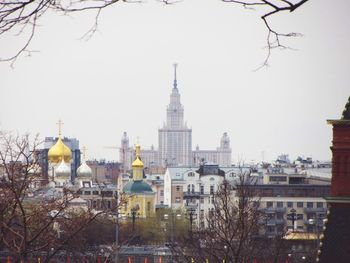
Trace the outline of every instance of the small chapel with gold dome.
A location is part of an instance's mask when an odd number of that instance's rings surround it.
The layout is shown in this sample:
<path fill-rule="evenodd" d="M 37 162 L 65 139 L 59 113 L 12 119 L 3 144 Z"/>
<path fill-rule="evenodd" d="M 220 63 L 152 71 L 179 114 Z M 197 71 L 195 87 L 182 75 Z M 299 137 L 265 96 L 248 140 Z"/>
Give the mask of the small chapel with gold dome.
<path fill-rule="evenodd" d="M 136 214 L 137 217 L 144 218 L 152 216 L 155 212 L 155 193 L 152 189 L 150 185 L 145 182 L 144 177 L 144 165 L 141 159 L 141 148 L 138 143 L 135 147 L 135 152 L 136 158 L 132 164 L 132 177 L 126 185 L 124 186 L 123 191 L 126 196 L 126 203 L 122 209 L 122 213 L 127 216 L 130 217 Z"/>

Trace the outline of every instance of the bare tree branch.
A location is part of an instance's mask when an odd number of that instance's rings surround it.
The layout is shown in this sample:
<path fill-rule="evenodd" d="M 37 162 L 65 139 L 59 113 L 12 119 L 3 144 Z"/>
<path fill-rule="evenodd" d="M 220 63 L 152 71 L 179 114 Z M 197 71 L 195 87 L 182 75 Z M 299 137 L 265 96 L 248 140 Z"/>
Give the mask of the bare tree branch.
<path fill-rule="evenodd" d="M 221 0 L 227 3 L 232 3 L 241 5 L 246 8 L 252 8 L 256 7 L 263 8 L 268 8 L 268 12 L 264 9 L 263 14 L 261 17 L 265 25 L 268 30 L 266 41 L 267 46 L 267 53 L 266 57 L 261 66 L 258 67 L 257 70 L 263 67 L 267 67 L 271 54 L 272 50 L 278 48 L 285 49 L 289 49 L 291 48 L 281 43 L 281 38 L 286 37 L 294 37 L 303 36 L 299 33 L 294 32 L 286 33 L 281 33 L 273 29 L 268 20 L 270 17 L 279 13 L 287 11 L 292 12 L 307 2 L 309 0 L 297 0 L 293 1 L 282 0 L 278 1 L 270 0 L 245 1 L 227 0 Z"/>

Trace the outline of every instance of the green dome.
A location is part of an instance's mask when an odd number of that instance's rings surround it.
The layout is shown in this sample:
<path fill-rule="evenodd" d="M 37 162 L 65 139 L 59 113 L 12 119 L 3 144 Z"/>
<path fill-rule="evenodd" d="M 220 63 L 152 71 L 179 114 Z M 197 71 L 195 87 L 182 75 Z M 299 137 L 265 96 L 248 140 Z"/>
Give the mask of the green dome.
<path fill-rule="evenodd" d="M 152 193 L 153 191 L 150 186 L 145 182 L 142 180 L 136 180 L 138 181 L 131 180 L 124 186 L 123 191 L 126 193 L 146 193 L 144 192 Z"/>

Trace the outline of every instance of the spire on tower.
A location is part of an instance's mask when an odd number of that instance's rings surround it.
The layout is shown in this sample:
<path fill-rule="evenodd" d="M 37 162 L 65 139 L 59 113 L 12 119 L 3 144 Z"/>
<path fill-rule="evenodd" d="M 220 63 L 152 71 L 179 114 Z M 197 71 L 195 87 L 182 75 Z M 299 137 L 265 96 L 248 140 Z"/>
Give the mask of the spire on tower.
<path fill-rule="evenodd" d="M 176 64 L 178 63 L 175 63 L 173 64 L 174 68 L 174 85 L 173 83 L 174 89 L 177 89 L 177 76 L 176 72 L 177 74 L 176 70 L 178 65 Z"/>

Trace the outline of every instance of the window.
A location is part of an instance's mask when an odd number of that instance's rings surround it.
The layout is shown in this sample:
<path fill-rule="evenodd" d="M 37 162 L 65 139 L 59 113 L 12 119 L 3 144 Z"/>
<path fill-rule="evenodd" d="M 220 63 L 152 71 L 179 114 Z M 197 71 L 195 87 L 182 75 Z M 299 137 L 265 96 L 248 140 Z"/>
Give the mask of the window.
<path fill-rule="evenodd" d="M 277 207 L 279 208 L 283 208 L 283 202 L 277 202 Z"/>
<path fill-rule="evenodd" d="M 277 232 L 279 233 L 283 233 L 284 229 L 284 226 L 282 225 L 278 225 L 277 228 Z"/>
<path fill-rule="evenodd" d="M 195 176 L 194 172 L 189 172 L 188 175 L 188 177 L 194 177 Z"/>
<path fill-rule="evenodd" d="M 287 202 L 288 209 L 289 208 L 293 208 L 293 202 Z"/>
<path fill-rule="evenodd" d="M 162 196 L 163 198 L 164 194 L 164 190 L 160 190 L 160 196 Z"/>
<path fill-rule="evenodd" d="M 91 187 L 91 183 L 88 181 L 83 181 L 83 187 L 86 188 L 90 188 Z"/>
<path fill-rule="evenodd" d="M 315 213 L 308 213 L 307 216 L 307 220 L 311 219 L 315 219 L 316 217 Z"/>
<path fill-rule="evenodd" d="M 270 176 L 269 178 L 270 182 L 285 182 L 287 181 L 287 177 L 285 176 Z"/>
<path fill-rule="evenodd" d="M 210 187 L 210 194 L 214 194 L 214 186 L 212 184 Z"/>
<path fill-rule="evenodd" d="M 111 201 L 109 199 L 107 202 L 107 208 L 110 209 L 111 207 Z"/>
<path fill-rule="evenodd" d="M 180 186 L 176 186 L 176 191 L 180 191 Z"/>
<path fill-rule="evenodd" d="M 187 193 L 190 193 L 190 187 L 192 186 L 188 185 L 187 188 Z"/>
<path fill-rule="evenodd" d="M 93 191 L 93 195 L 99 195 L 99 191 Z"/>
<path fill-rule="evenodd" d="M 297 214 L 297 220 L 303 220 L 304 216 L 304 214 Z"/>
<path fill-rule="evenodd" d="M 84 194 L 86 195 L 90 195 L 91 193 L 91 191 L 85 191 Z"/>
<path fill-rule="evenodd" d="M 307 232 L 313 233 L 314 231 L 314 226 L 312 225 L 308 225 L 307 228 Z"/>
<path fill-rule="evenodd" d="M 275 232 L 275 227 L 273 226 L 268 226 L 267 228 L 267 232 L 271 232 L 269 233 Z"/>
<path fill-rule="evenodd" d="M 106 197 L 112 197 L 113 196 L 113 192 L 111 191 L 106 191 L 102 192 L 102 195 Z"/>
<path fill-rule="evenodd" d="M 195 191 L 195 187 L 193 183 L 192 185 L 192 193 L 196 192 Z"/>
<path fill-rule="evenodd" d="M 214 196 L 212 196 L 211 199 L 211 203 L 214 204 Z"/>
<path fill-rule="evenodd" d="M 313 202 L 307 202 L 307 208 L 313 208 Z"/>
<path fill-rule="evenodd" d="M 202 184 L 200 187 L 200 193 L 203 194 L 204 194 L 204 186 Z"/>
<path fill-rule="evenodd" d="M 275 214 L 273 213 L 269 213 L 265 215 L 267 216 L 266 217 L 268 221 L 270 220 L 274 220 L 275 218 Z"/>
<path fill-rule="evenodd" d="M 266 205 L 267 208 L 272 208 L 273 206 L 273 202 L 267 202 Z"/>
<path fill-rule="evenodd" d="M 323 208 L 323 203 L 321 202 L 317 202 L 317 208 Z"/>
<path fill-rule="evenodd" d="M 202 196 L 200 199 L 200 203 L 203 204 L 204 204 L 204 198 Z"/>
<path fill-rule="evenodd" d="M 181 198 L 180 197 L 176 197 L 175 199 L 175 203 L 181 203 Z"/>
<path fill-rule="evenodd" d="M 276 216 L 277 219 L 283 219 L 283 213 L 277 213 Z"/>
<path fill-rule="evenodd" d="M 297 207 L 299 208 L 303 208 L 303 202 L 297 202 Z"/>

